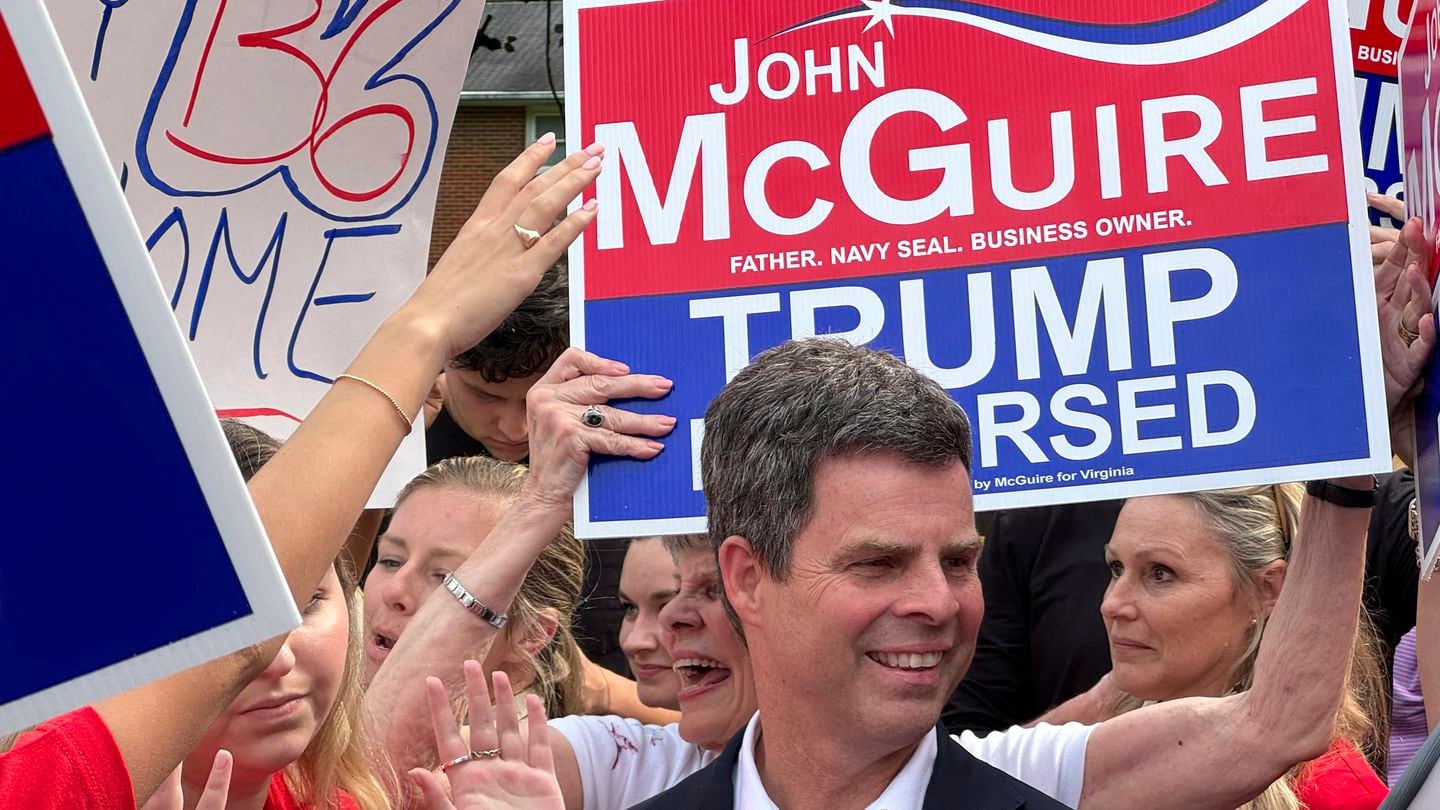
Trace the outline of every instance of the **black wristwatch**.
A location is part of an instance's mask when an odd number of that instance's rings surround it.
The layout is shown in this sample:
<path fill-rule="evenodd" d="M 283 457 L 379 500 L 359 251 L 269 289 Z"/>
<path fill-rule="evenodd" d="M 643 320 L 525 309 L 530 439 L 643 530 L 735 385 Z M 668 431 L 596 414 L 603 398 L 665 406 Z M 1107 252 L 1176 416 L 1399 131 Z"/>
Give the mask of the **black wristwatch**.
<path fill-rule="evenodd" d="M 1345 508 L 1373 508 L 1377 501 L 1378 479 L 1371 475 L 1372 487 L 1366 490 L 1358 490 L 1336 485 L 1326 480 L 1309 481 L 1306 485 L 1306 493 L 1320 500 Z"/>

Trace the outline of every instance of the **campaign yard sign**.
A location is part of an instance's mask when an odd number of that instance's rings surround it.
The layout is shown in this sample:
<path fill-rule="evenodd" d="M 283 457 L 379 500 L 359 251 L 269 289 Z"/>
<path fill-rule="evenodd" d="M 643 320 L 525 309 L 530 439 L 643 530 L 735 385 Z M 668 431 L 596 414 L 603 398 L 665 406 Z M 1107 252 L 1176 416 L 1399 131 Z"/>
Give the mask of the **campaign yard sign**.
<path fill-rule="evenodd" d="M 1399 76 L 1402 148 L 1406 197 L 1409 202 L 1409 212 L 1422 218 L 1427 249 L 1434 251 L 1437 239 L 1437 202 L 1440 198 L 1440 95 L 1440 12 L 1434 0 L 1416 0 L 1401 53 Z M 1425 384 L 1415 406 L 1415 477 L 1420 516 L 1422 568 L 1428 577 L 1440 555 L 1440 423 L 1440 359 L 1432 355 L 1424 372 Z M 1440 317 L 1439 299 L 1432 299 L 1432 310 Z M 1432 255 L 1430 279 L 1434 285 L 1436 263 Z"/>
<path fill-rule="evenodd" d="M 1404 198 L 1398 134 L 1399 106 L 1400 95 L 1397 81 L 1398 53 L 1410 16 L 1413 0 L 1348 0 L 1356 86 L 1366 190 Z M 1399 224 L 1373 210 L 1370 217 L 1377 224 L 1398 228 Z"/>
<path fill-rule="evenodd" d="M 605 143 L 608 162 L 595 187 L 599 218 L 572 251 L 572 336 L 586 348 L 677 381 L 667 400 L 633 407 L 676 415 L 681 424 L 658 459 L 597 461 L 577 497 L 577 531 L 583 535 L 689 532 L 704 526 L 698 463 L 705 407 L 722 386 L 758 352 L 792 337 L 827 335 L 889 349 L 942 384 L 968 412 L 975 430 L 974 488 L 978 510 L 1303 479 L 1387 469 L 1388 457 L 1346 8 L 1336 0 L 1178 0 L 1064 5 L 1032 0 L 775 0 L 735 2 L 580 0 L 567 6 L 567 108 L 570 143 Z"/>
<path fill-rule="evenodd" d="M 50 11 L 117 175 L 219 413 L 244 419 L 281 438 L 289 436 L 378 327 L 424 278 L 439 172 L 484 0 L 322 0 L 305 1 L 148 0 L 141 2 L 50 2 Z M 370 502 L 388 507 L 400 487 L 424 468 L 424 430 L 415 430 L 402 444 Z"/>
<path fill-rule="evenodd" d="M 299 616 L 210 406 L 52 27 L 38 0 L 0 0 L 0 230 L 10 305 L 1 320 L 7 394 L 0 403 L 7 434 L 7 535 L 0 574 L 0 735 L 298 627 Z"/>

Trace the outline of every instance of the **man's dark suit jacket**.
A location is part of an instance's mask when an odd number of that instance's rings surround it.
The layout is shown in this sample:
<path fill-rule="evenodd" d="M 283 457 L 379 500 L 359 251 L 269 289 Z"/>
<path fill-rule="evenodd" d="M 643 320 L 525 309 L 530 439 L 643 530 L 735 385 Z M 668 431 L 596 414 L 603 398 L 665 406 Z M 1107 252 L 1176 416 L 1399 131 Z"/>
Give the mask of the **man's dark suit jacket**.
<path fill-rule="evenodd" d="M 923 810 L 962 808 L 980 810 L 1062 810 L 1065 806 L 1028 785 L 977 759 L 958 744 L 941 727 L 937 727 L 938 745 L 935 762 L 924 800 Z M 632 810 L 732 810 L 734 803 L 734 776 L 744 732 L 743 728 L 729 743 L 717 759 L 668 790 L 635 806 Z"/>

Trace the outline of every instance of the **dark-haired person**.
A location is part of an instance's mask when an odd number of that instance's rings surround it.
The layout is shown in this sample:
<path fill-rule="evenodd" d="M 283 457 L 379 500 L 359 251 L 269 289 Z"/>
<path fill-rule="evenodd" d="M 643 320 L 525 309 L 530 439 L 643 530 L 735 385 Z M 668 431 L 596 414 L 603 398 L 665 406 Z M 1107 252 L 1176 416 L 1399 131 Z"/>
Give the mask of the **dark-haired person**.
<path fill-rule="evenodd" d="M 450 457 L 484 454 L 505 461 L 526 462 L 529 452 L 525 405 L 527 392 L 569 345 L 568 263 L 563 255 L 544 275 L 534 291 L 487 338 L 450 359 L 441 375 L 442 405 L 426 432 L 427 464 L 433 464 Z"/>

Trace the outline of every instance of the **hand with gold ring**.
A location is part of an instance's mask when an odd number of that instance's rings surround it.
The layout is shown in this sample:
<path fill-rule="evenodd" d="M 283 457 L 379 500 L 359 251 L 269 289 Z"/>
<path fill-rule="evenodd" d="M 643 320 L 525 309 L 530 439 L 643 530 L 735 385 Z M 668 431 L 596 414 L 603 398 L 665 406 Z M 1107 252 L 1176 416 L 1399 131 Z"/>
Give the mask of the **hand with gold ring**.
<path fill-rule="evenodd" d="M 1385 260 L 1375 268 L 1375 286 L 1383 373 L 1393 452 L 1407 464 L 1413 463 L 1414 428 L 1413 423 L 1413 403 L 1422 386 L 1421 375 L 1436 342 L 1436 330 L 1432 304 L 1432 291 L 1427 279 L 1434 247 L 1425 237 L 1420 219 L 1416 217 L 1406 221 Z"/>
<path fill-rule="evenodd" d="M 600 174 L 604 147 L 595 143 L 538 174 L 555 148 L 555 137 L 547 132 L 494 178 L 475 210 L 399 315 L 423 319 L 443 340 L 450 358 L 473 346 L 490 333 L 535 287 L 540 279 L 598 213 L 593 199 L 566 215 L 567 206 Z"/>
<path fill-rule="evenodd" d="M 564 802 L 555 773 L 543 703 L 537 695 L 526 695 L 528 739 L 521 735 L 513 691 L 505 672 L 494 672 L 495 700 L 493 706 L 480 663 L 470 660 L 463 663 L 469 704 L 469 742 L 462 737 L 443 685 L 436 677 L 427 678 L 426 688 L 437 750 L 443 761 L 441 768 L 449 782 L 449 796 L 439 778 L 432 772 L 418 767 L 409 774 L 421 791 L 428 810 L 478 810 L 482 808 L 508 808 L 532 810 L 563 810 Z"/>

